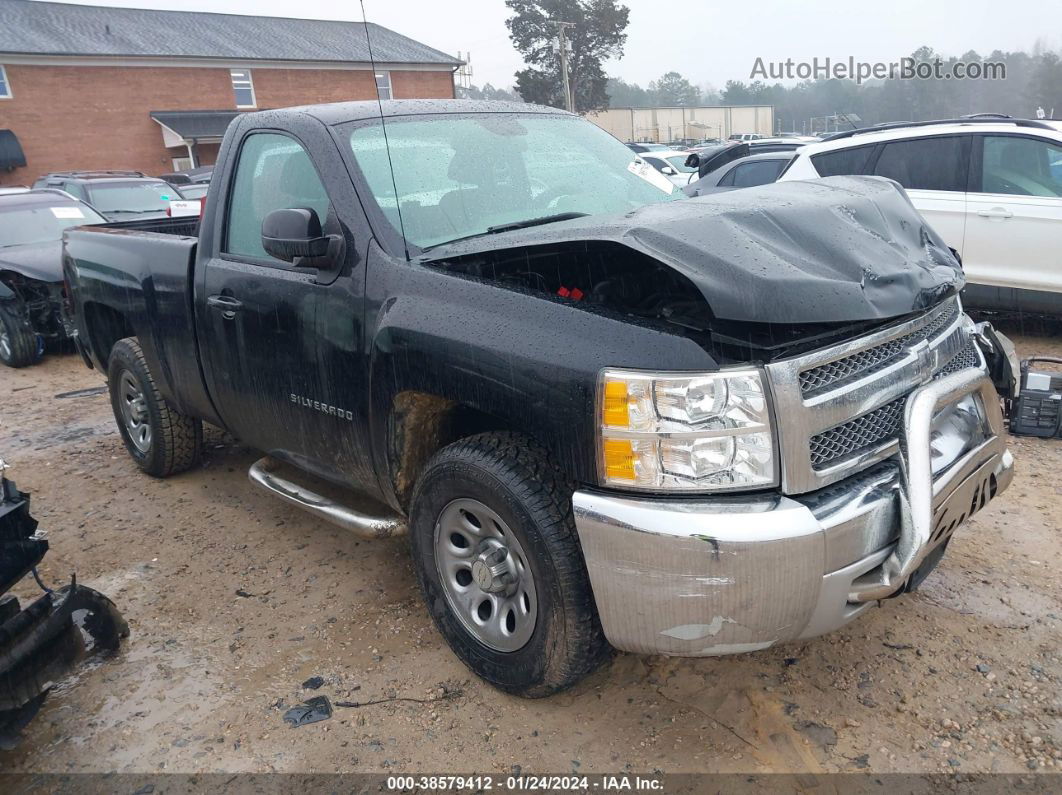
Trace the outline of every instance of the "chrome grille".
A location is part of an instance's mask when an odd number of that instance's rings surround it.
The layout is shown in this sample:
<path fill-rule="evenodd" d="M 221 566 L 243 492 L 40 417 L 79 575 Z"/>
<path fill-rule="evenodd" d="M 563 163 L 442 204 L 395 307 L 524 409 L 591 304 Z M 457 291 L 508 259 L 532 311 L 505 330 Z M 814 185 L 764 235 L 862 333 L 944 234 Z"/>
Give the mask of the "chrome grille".
<path fill-rule="evenodd" d="M 898 438 L 902 429 L 903 407 L 906 400 L 905 396 L 853 420 L 811 437 L 809 442 L 812 467 L 819 470 L 833 466 L 847 458 L 869 451 L 887 441 Z M 970 339 L 962 349 L 934 373 L 933 378 L 942 378 L 969 367 L 982 367 L 981 359 L 974 342 Z"/>
<path fill-rule="evenodd" d="M 976 348 L 975 343 L 971 340 L 948 362 L 936 373 L 934 377 L 941 378 L 959 371 L 959 370 L 971 367 L 981 367 L 982 364 L 980 355 Z"/>
<path fill-rule="evenodd" d="M 907 348 L 924 340 L 932 340 L 954 320 L 959 310 L 954 299 L 936 313 L 928 323 L 916 331 L 840 359 L 801 372 L 799 377 L 802 395 L 809 396 L 856 378 L 868 375 L 883 369 L 903 356 Z"/>
<path fill-rule="evenodd" d="M 969 366 L 983 367 L 983 362 L 971 339 L 972 322 L 964 316 L 958 300 L 953 298 L 925 314 L 835 346 L 769 364 L 766 368 L 777 417 L 784 418 L 777 429 L 783 493 L 802 494 L 816 491 L 878 464 L 898 452 L 903 433 L 903 406 L 911 392 L 941 375 L 947 375 Z"/>
<path fill-rule="evenodd" d="M 810 459 L 814 469 L 823 469 L 851 456 L 874 449 L 883 443 L 898 437 L 902 427 L 906 397 L 902 397 L 859 417 L 811 438 L 810 443 Z"/>

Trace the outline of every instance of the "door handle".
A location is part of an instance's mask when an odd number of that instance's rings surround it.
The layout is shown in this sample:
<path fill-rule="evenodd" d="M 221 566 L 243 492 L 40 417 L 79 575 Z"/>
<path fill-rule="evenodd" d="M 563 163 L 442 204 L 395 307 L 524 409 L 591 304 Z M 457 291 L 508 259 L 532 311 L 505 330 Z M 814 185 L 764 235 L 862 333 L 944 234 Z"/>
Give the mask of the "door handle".
<path fill-rule="evenodd" d="M 242 309 L 243 305 L 241 301 L 231 296 L 225 295 L 212 295 L 207 298 L 208 306 L 221 310 L 223 319 L 227 320 L 231 320 L 235 319 L 236 312 Z"/>
<path fill-rule="evenodd" d="M 988 209 L 981 209 L 977 211 L 977 215 L 985 218 L 1002 220 L 1010 218 L 1013 216 L 1013 212 L 1001 207 L 996 207 Z"/>

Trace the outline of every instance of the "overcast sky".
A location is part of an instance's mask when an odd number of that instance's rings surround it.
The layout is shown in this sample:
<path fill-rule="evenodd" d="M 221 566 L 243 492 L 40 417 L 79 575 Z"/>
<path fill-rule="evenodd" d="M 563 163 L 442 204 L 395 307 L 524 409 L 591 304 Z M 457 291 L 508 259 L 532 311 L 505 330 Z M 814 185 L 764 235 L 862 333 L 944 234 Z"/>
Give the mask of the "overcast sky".
<path fill-rule="evenodd" d="M 972 49 L 985 56 L 993 50 L 1031 50 L 1038 40 L 1049 49 L 1062 49 L 1062 2 L 1055 0 L 927 0 L 725 0 L 625 0 L 631 11 L 624 56 L 606 65 L 607 74 L 644 85 L 668 71 L 677 70 L 697 85 L 711 84 L 720 89 L 728 79 L 747 80 L 757 56 L 767 61 L 810 61 L 812 57 L 892 62 L 925 44 L 946 55 L 959 55 Z M 364 0 L 368 19 L 451 54 L 471 52 L 474 84 L 513 85 L 513 74 L 523 63 L 511 45 L 504 22 L 509 13 L 502 0 Z M 358 0 L 69 0 L 88 5 L 107 5 L 328 19 L 361 20 Z"/>

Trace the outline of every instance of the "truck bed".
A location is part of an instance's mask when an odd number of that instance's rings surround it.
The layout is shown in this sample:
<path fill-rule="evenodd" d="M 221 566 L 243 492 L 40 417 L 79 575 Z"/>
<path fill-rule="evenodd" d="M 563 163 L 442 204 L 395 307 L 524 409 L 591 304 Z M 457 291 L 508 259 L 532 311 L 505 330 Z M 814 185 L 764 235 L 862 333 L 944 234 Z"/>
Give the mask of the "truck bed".
<path fill-rule="evenodd" d="M 78 346 L 94 367 L 106 371 L 110 349 L 119 338 L 136 335 L 161 394 L 183 413 L 211 411 L 199 371 L 191 285 L 197 245 L 198 217 L 127 221 L 69 229 L 63 234 L 64 270 L 74 303 L 79 307 L 72 320 L 78 330 Z M 178 382 L 184 386 L 180 391 L 173 387 Z"/>
<path fill-rule="evenodd" d="M 143 232 L 149 232 L 190 237 L 198 237 L 199 217 L 195 216 L 188 217 L 137 219 L 111 222 L 106 224 L 102 224 L 97 228 L 122 229 Z"/>

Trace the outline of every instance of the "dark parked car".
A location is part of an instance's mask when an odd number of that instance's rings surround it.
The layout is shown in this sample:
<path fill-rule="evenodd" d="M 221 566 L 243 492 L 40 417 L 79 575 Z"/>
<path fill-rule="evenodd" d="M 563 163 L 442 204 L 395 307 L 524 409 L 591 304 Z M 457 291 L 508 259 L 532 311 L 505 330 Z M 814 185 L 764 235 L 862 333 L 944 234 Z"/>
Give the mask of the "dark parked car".
<path fill-rule="evenodd" d="M 180 187 L 193 184 L 209 184 L 214 170 L 213 164 L 183 171 L 164 174 L 159 178 L 173 185 Z"/>
<path fill-rule="evenodd" d="M 206 198 L 209 188 L 209 183 L 190 183 L 182 185 L 175 186 L 182 198 L 190 200 Z"/>
<path fill-rule="evenodd" d="M 756 140 L 748 142 L 749 150 L 750 154 L 758 154 L 772 152 L 793 152 L 803 146 L 807 145 L 808 141 L 790 140 L 776 140 Z"/>
<path fill-rule="evenodd" d="M 1008 365 L 987 324 L 976 328 L 957 301 L 963 280 L 959 264 L 893 181 L 868 176 L 769 185 L 693 201 L 602 129 L 572 114 L 529 104 L 401 100 L 343 103 L 240 114 L 226 133 L 199 238 L 109 228 L 69 230 L 64 258 L 79 349 L 107 377 L 116 423 L 130 457 L 149 475 L 164 476 L 194 467 L 203 447 L 203 421 L 225 428 L 267 456 L 251 467 L 251 480 L 277 496 L 369 539 L 410 533 L 412 564 L 431 616 L 454 652 L 478 675 L 508 692 L 541 697 L 572 684 L 606 658 L 610 645 L 639 653 L 693 656 L 745 653 L 822 634 L 917 586 L 939 561 L 955 529 L 1009 485 L 1014 469 L 989 365 Z M 329 497 L 281 470 L 309 472 L 377 500 Z"/>
<path fill-rule="evenodd" d="M 794 156 L 792 152 L 772 152 L 751 155 L 730 162 L 682 188 L 686 195 L 692 197 L 767 184 L 775 181 Z"/>
<path fill-rule="evenodd" d="M 0 195 L 0 362 L 10 367 L 20 367 L 35 363 L 43 353 L 46 342 L 57 342 L 67 338 L 60 311 L 62 296 L 62 233 L 72 226 L 102 223 L 106 220 L 92 208 L 59 190 L 26 190 Z"/>
<path fill-rule="evenodd" d="M 54 173 L 42 176 L 34 184 L 35 188 L 47 187 L 60 189 L 93 206 L 108 220 L 124 220 L 132 217 L 149 218 L 162 218 L 168 215 L 170 201 L 182 198 L 173 186 L 163 180 L 146 176 L 140 172 L 130 171 L 83 171 Z"/>
<path fill-rule="evenodd" d="M 806 144 L 795 141 L 751 141 L 745 142 L 732 140 L 719 145 L 695 149 L 687 158 L 686 165 L 698 169 L 698 181 L 725 165 L 739 159 L 758 154 L 782 152 L 792 152 Z"/>

